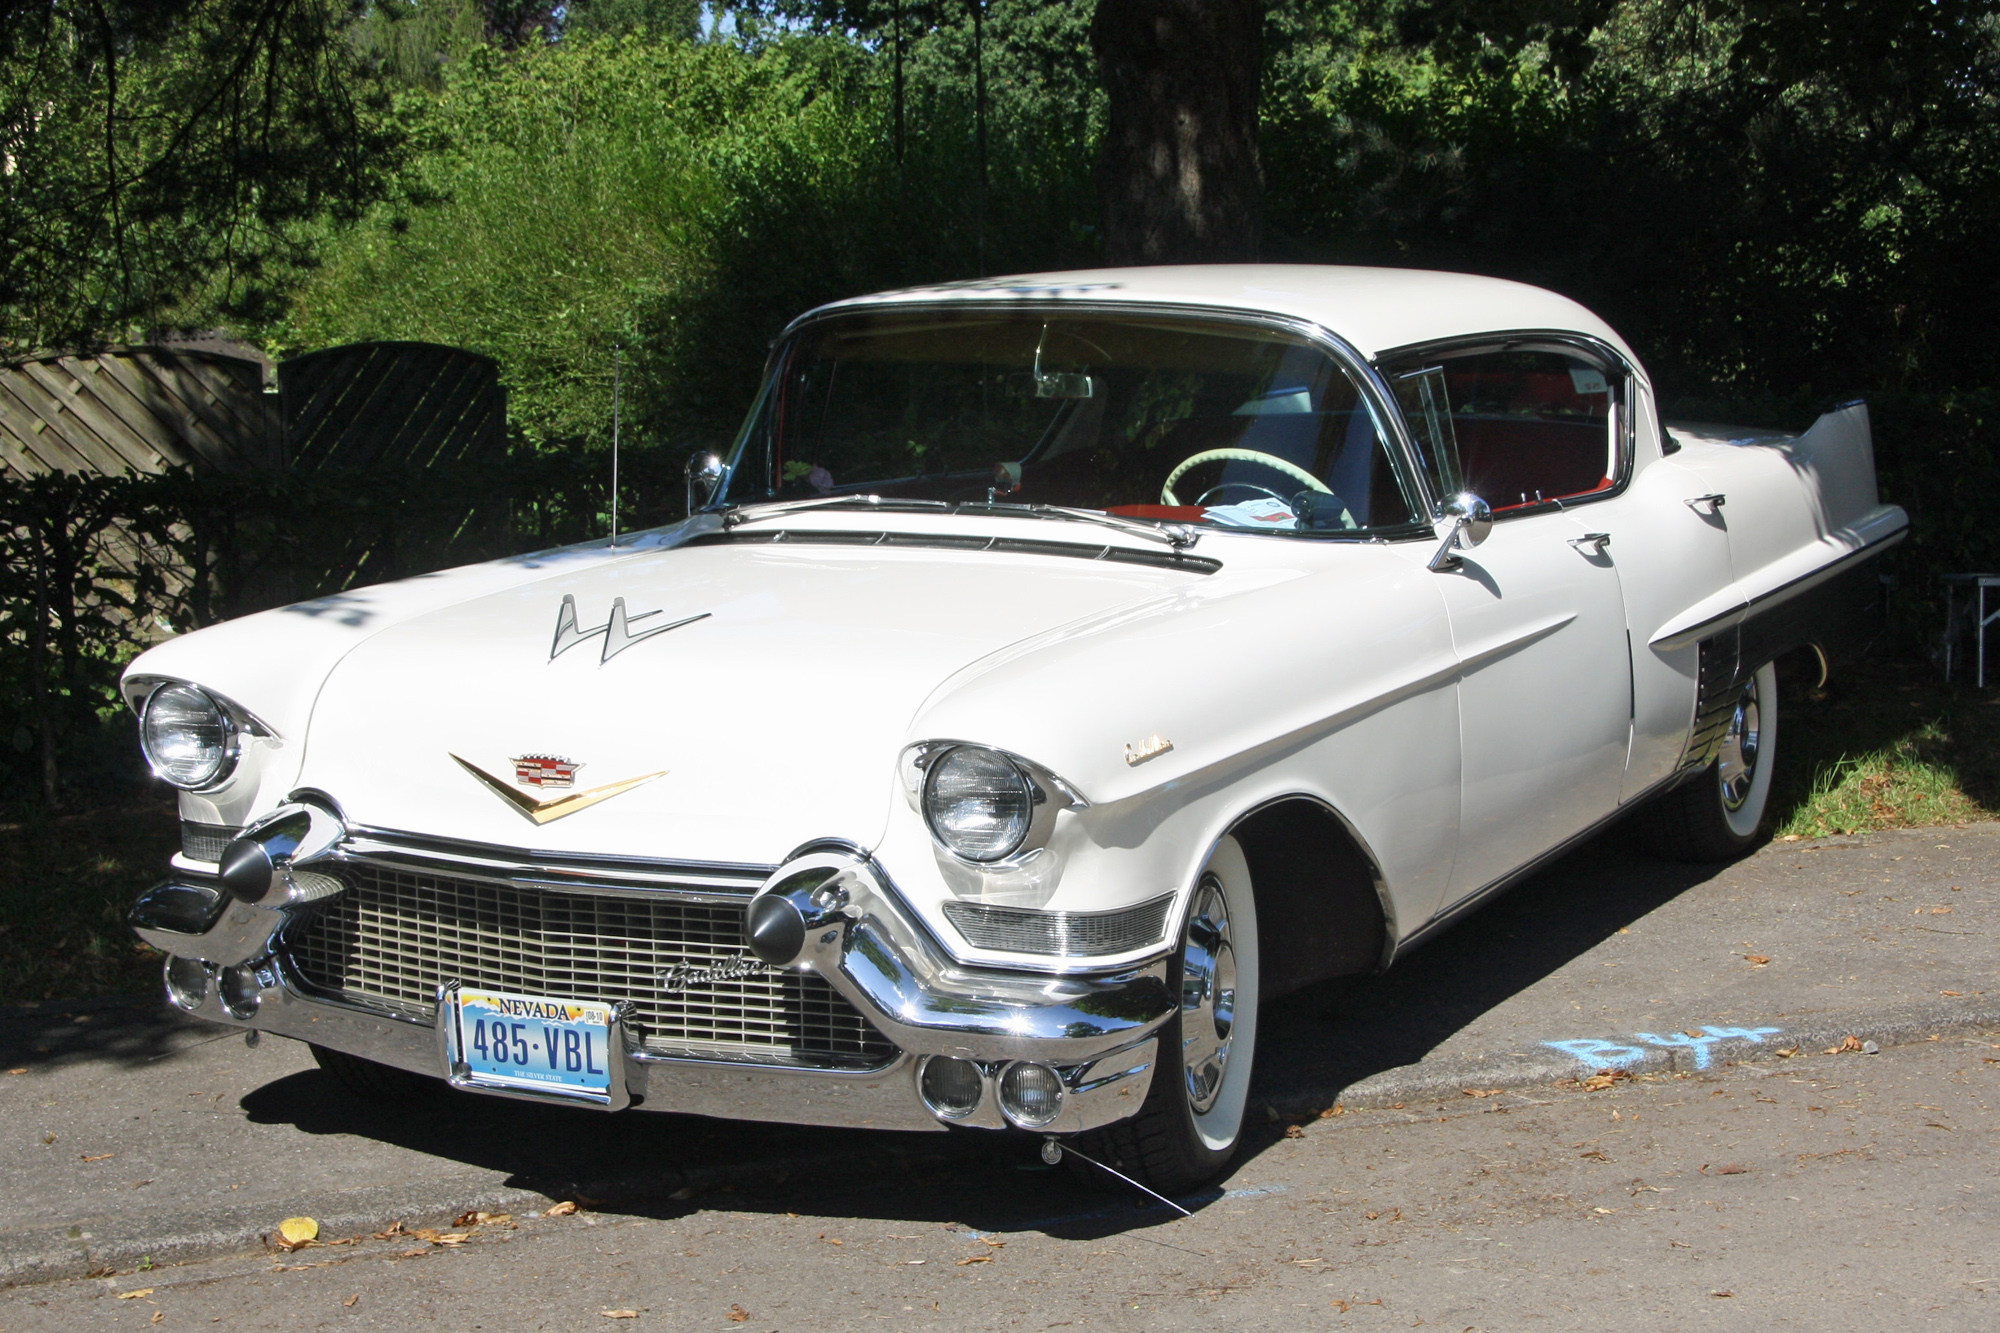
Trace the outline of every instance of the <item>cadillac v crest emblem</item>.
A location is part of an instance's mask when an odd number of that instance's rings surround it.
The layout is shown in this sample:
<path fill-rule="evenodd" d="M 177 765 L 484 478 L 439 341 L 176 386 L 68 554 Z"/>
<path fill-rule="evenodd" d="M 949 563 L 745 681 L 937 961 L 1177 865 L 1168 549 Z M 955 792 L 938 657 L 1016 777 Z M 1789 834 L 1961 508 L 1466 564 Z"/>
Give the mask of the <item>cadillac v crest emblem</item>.
<path fill-rule="evenodd" d="M 531 754 L 513 758 L 517 784 L 543 789 L 572 787 L 576 771 L 583 765 L 557 756 Z"/>
<path fill-rule="evenodd" d="M 628 616 L 623 597 L 614 598 L 606 624 L 588 629 L 579 629 L 576 602 L 572 595 L 565 594 L 560 607 L 550 658 L 551 662 L 574 646 L 600 635 L 604 637 L 599 666 L 634 644 L 709 617 L 713 613 L 705 612 L 662 625 L 648 627 L 636 633 L 630 631 L 629 624 L 664 613 L 659 609 Z"/>
<path fill-rule="evenodd" d="M 538 826 L 581 810 L 666 775 L 667 769 L 556 797 L 539 798 L 456 754 L 449 755 L 461 768 Z M 570 787 L 576 771 L 584 765 L 548 756 L 531 755 L 514 759 L 517 783 L 539 787 Z"/>

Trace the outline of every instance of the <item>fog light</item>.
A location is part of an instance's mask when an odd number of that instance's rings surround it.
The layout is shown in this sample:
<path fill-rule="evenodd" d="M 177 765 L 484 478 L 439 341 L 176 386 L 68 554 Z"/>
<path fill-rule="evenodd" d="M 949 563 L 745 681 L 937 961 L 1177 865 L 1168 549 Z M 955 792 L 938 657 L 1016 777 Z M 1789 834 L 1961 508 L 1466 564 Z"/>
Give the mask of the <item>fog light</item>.
<path fill-rule="evenodd" d="M 170 955 L 165 964 L 164 973 L 165 985 L 170 1002 L 184 1011 L 193 1012 L 199 1008 L 206 997 L 208 986 L 208 975 L 205 966 L 198 960 Z"/>
<path fill-rule="evenodd" d="M 1002 1075 L 998 1093 L 1001 1109 L 1009 1121 L 1022 1128 L 1039 1129 L 1051 1123 L 1060 1115 L 1064 1093 L 1062 1081 L 1054 1069 L 1042 1064 L 1016 1063 L 1008 1067 Z"/>
<path fill-rule="evenodd" d="M 980 1070 L 974 1062 L 950 1057 L 933 1056 L 926 1060 L 919 1077 L 921 1095 L 927 1106 L 935 1115 L 948 1120 L 958 1120 L 970 1115 L 978 1108 L 983 1094 L 983 1082 Z"/>
<path fill-rule="evenodd" d="M 255 1014 L 260 1001 L 259 984 L 253 970 L 246 966 L 224 968 L 218 978 L 218 992 L 223 1005 L 231 1015 L 245 1020 Z"/>

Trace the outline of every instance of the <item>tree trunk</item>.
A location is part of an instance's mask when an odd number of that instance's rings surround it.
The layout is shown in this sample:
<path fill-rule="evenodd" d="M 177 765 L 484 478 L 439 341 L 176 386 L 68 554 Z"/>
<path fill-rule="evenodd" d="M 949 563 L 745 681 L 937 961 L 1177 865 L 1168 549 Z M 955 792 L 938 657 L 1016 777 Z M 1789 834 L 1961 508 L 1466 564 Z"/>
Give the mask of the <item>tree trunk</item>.
<path fill-rule="evenodd" d="M 1108 120 L 1099 163 L 1107 264 L 1254 261 L 1260 240 L 1262 191 L 1258 130 L 1264 0 L 1099 0 L 1090 35 L 1108 100 Z"/>

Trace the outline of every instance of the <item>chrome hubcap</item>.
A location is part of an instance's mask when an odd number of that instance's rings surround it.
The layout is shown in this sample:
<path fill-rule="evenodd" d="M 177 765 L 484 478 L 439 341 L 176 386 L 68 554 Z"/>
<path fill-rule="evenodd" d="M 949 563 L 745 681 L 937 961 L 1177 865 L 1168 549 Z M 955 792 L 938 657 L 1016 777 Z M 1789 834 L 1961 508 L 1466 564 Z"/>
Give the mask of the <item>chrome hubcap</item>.
<path fill-rule="evenodd" d="M 1236 966 L 1226 900 L 1219 880 L 1208 874 L 1199 885 L 1183 943 L 1181 997 L 1182 1063 L 1190 1107 L 1198 1115 L 1213 1107 L 1222 1086 L 1230 1052 L 1236 997 Z"/>
<path fill-rule="evenodd" d="M 1756 683 L 1753 678 L 1740 694 L 1718 756 L 1718 768 L 1723 804 L 1731 813 L 1740 810 L 1749 798 L 1756 774 L 1759 746 L 1759 713 Z"/>

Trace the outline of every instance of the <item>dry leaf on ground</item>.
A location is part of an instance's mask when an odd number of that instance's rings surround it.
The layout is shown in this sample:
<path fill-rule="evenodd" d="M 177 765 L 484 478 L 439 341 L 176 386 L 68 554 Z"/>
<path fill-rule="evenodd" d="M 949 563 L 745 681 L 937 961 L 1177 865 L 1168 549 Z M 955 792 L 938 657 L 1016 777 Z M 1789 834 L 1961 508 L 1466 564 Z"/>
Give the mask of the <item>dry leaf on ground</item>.
<path fill-rule="evenodd" d="M 309 1244 L 318 1238 L 319 1230 L 318 1222 L 310 1217 L 299 1216 L 284 1219 L 279 1225 L 276 1242 L 281 1247 L 287 1250 L 294 1250 Z"/>
<path fill-rule="evenodd" d="M 1862 1050 L 1862 1043 L 1859 1037 L 1849 1034 L 1838 1045 L 1825 1049 L 1824 1054 L 1857 1053 Z"/>
<path fill-rule="evenodd" d="M 343 1307 L 351 1308 L 357 1304 L 360 1299 L 360 1293 L 356 1293 L 342 1302 Z"/>
<path fill-rule="evenodd" d="M 1705 1164 L 1700 1168 L 1700 1173 L 1704 1175 L 1725 1175 L 1746 1174 L 1750 1172 L 1751 1168 L 1739 1163 L 1725 1163 L 1712 1168 Z"/>
<path fill-rule="evenodd" d="M 603 1317 L 613 1319 L 638 1319 L 638 1311 L 629 1309 L 619 1309 L 617 1310 L 602 1310 L 598 1313 Z"/>
<path fill-rule="evenodd" d="M 6 1074 L 10 1076 L 25 1075 L 28 1071 L 26 1067 L 17 1067 L 6 1070 Z"/>
<path fill-rule="evenodd" d="M 1596 1072 L 1580 1081 L 1577 1086 L 1586 1091 L 1599 1091 L 1607 1089 L 1620 1081 L 1630 1081 L 1631 1075 L 1623 1070 L 1605 1069 Z"/>
<path fill-rule="evenodd" d="M 993 1237 L 980 1237 L 981 1242 L 993 1248 L 1001 1248 L 1008 1244 L 1006 1240 Z"/>
<path fill-rule="evenodd" d="M 730 1322 L 747 1322 L 750 1317 L 749 1313 L 738 1304 L 732 1304 L 728 1316 Z"/>
<path fill-rule="evenodd" d="M 1496 1088 L 1490 1089 L 1480 1089 L 1466 1088 L 1461 1090 L 1462 1094 L 1469 1097 L 1480 1099 L 1490 1098 L 1501 1094 L 1504 1090 Z"/>
<path fill-rule="evenodd" d="M 150 1324 L 157 1325 L 164 1321 L 164 1311 L 156 1309 L 149 1321 Z"/>
<path fill-rule="evenodd" d="M 552 1205 L 543 1211 L 545 1216 L 566 1216 L 576 1214 L 578 1207 L 577 1203 L 573 1201 L 563 1201 Z"/>
<path fill-rule="evenodd" d="M 990 1263 L 994 1258 L 990 1255 L 975 1255 L 959 1259 L 956 1266 L 963 1266 L 981 1263 Z"/>
<path fill-rule="evenodd" d="M 1284 1132 L 1284 1137 L 1291 1139 L 1299 1139 L 1304 1137 L 1304 1130 L 1302 1126 L 1294 1124 L 1287 1126 Z"/>
<path fill-rule="evenodd" d="M 97 1155 L 84 1155 L 80 1157 L 80 1160 L 87 1163 L 108 1160 L 115 1156 L 115 1152 Z"/>
<path fill-rule="evenodd" d="M 1753 967 L 1762 967 L 1767 965 L 1773 960 L 1768 956 L 1757 954 L 1745 954 L 1743 959 Z M 1698 1033 L 1690 1035 L 1703 1035 Z"/>
<path fill-rule="evenodd" d="M 124 1300 L 138 1299 L 152 1295 L 155 1290 L 150 1287 L 117 1293 L 117 1299 Z"/>

